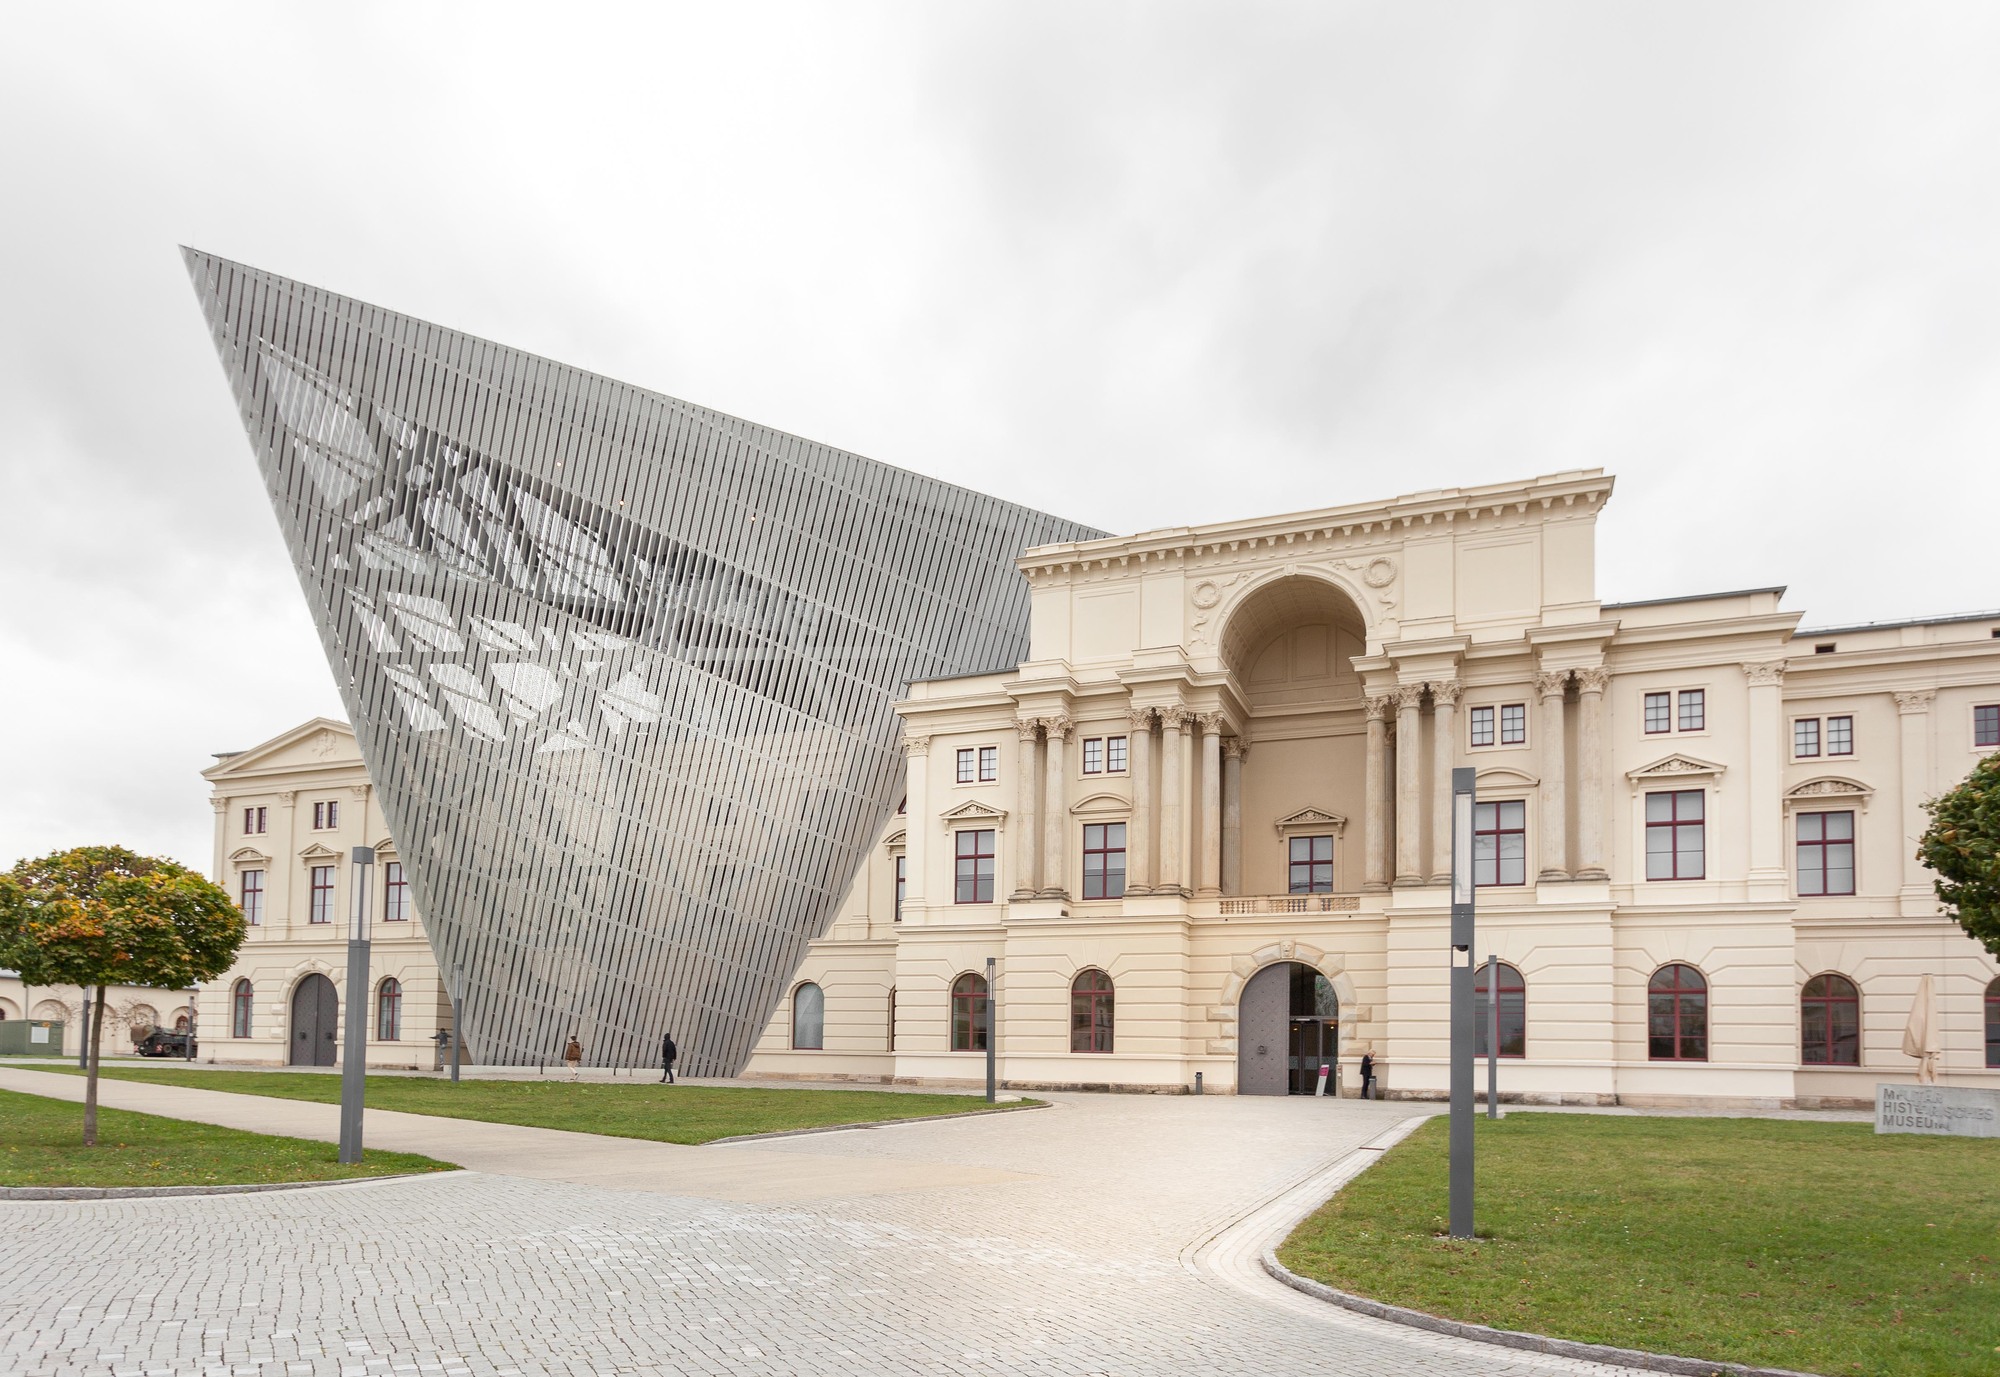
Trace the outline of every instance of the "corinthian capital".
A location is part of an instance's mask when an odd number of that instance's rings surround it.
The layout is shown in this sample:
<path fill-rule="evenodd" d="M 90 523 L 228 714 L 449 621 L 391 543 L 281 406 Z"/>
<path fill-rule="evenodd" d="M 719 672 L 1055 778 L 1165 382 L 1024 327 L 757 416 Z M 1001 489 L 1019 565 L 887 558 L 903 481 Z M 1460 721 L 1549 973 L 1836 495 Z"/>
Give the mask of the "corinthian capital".
<path fill-rule="evenodd" d="M 1462 684 L 1456 680 L 1428 681 L 1427 685 L 1435 706 L 1454 706 L 1462 692 Z"/>
<path fill-rule="evenodd" d="M 1561 670 L 1537 673 L 1535 682 L 1538 695 L 1544 699 L 1561 697 L 1566 691 L 1571 675 L 1570 670 Z"/>
<path fill-rule="evenodd" d="M 1602 666 L 1575 670 L 1576 681 L 1580 693 L 1589 694 L 1601 694 L 1608 686 L 1611 676 L 1610 671 Z"/>
<path fill-rule="evenodd" d="M 1226 721 L 1225 715 L 1220 712 L 1205 712 L 1198 715 L 1195 719 L 1203 734 L 1221 734 L 1225 727 Z"/>
<path fill-rule="evenodd" d="M 1129 728 L 1134 732 L 1145 732 L 1150 730 L 1154 721 L 1154 708 L 1131 708 L 1126 711 Z"/>
<path fill-rule="evenodd" d="M 1075 722 L 1067 716 L 1057 715 L 1038 719 L 1049 742 L 1068 741 L 1075 729 Z"/>
<path fill-rule="evenodd" d="M 1393 714 L 1395 699 L 1389 695 L 1371 695 L 1365 700 L 1366 718 L 1371 721 L 1387 721 Z"/>
<path fill-rule="evenodd" d="M 1928 711 L 1935 697 L 1935 690 L 1927 689 L 1894 693 L 1894 697 L 1901 713 L 1920 713 Z"/>
<path fill-rule="evenodd" d="M 1159 719 L 1163 728 L 1177 732 L 1183 730 L 1192 718 L 1192 713 L 1185 708 L 1176 706 L 1158 708 Z"/>
<path fill-rule="evenodd" d="M 1744 663 L 1743 668 L 1748 683 L 1752 686 L 1774 686 L 1782 683 L 1785 667 L 1783 662 Z"/>
<path fill-rule="evenodd" d="M 903 746 L 906 756 L 912 758 L 923 757 L 927 755 L 931 739 L 928 734 L 907 734 L 903 739 Z"/>
<path fill-rule="evenodd" d="M 1422 683 L 1398 685 L 1393 691 L 1393 697 L 1398 711 L 1405 709 L 1415 710 L 1420 706 L 1424 687 Z"/>
<path fill-rule="evenodd" d="M 1249 744 L 1240 737 L 1229 737 L 1224 739 L 1222 745 L 1223 753 L 1226 759 L 1240 760 L 1247 755 Z"/>
<path fill-rule="evenodd" d="M 1021 742 L 1031 744 L 1037 740 L 1040 728 L 1039 720 L 1032 718 L 1018 718 L 1015 722 L 1017 737 Z"/>

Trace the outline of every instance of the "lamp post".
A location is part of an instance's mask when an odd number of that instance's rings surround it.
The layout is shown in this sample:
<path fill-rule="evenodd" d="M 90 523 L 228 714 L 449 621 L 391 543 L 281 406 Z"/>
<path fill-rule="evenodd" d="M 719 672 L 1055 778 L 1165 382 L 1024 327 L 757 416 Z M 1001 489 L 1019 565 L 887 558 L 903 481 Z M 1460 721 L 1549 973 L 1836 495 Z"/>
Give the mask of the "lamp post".
<path fill-rule="evenodd" d="M 84 987 L 82 995 L 78 1064 L 79 1068 L 87 1069 L 89 1061 L 89 1034 L 91 1007 L 91 996 L 88 987 Z"/>
<path fill-rule="evenodd" d="M 985 1099 L 989 1104 L 996 1103 L 996 1020 L 995 958 L 988 956 L 985 963 L 988 997 L 986 1003 L 985 1017 L 986 1085 Z"/>
<path fill-rule="evenodd" d="M 347 1016 L 345 1029 L 338 1161 L 345 1165 L 362 1161 L 362 1129 L 369 988 L 369 887 L 375 849 L 358 845 L 352 849 L 354 895 L 348 947 L 347 984 Z"/>
<path fill-rule="evenodd" d="M 1497 1074 L 1499 1023 L 1499 988 L 1497 972 L 1497 953 L 1490 953 L 1486 967 L 1486 979 L 1488 998 L 1487 1115 L 1489 1119 L 1498 1119 Z"/>
<path fill-rule="evenodd" d="M 191 1062 L 195 1059 L 197 1028 L 198 981 L 189 986 L 188 1019 L 187 1037 L 184 1041 L 184 1060 Z"/>
<path fill-rule="evenodd" d="M 1450 960 L 1450 1016 L 1449 1235 L 1456 1239 L 1474 1237 L 1474 966 L 1471 952 L 1474 933 L 1475 880 L 1473 863 L 1476 780 L 1474 768 L 1455 767 L 1452 771 L 1452 858 Z"/>
<path fill-rule="evenodd" d="M 452 1054 L 450 1072 L 450 1079 L 455 1085 L 460 1079 L 460 1064 L 463 1059 L 464 1046 L 463 1033 L 463 984 L 462 965 L 455 964 L 453 970 L 452 1011 Z"/>

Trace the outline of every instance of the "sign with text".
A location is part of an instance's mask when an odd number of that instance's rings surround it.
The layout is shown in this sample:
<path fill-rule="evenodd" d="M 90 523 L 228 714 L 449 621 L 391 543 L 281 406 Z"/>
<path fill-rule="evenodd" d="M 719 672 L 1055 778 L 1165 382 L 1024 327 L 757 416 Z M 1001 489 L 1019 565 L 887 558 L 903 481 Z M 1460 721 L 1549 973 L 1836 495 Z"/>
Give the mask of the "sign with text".
<path fill-rule="evenodd" d="M 1876 1103 L 1876 1133 L 1910 1133 L 2000 1138 L 2000 1091 L 1939 1086 L 1878 1084 Z"/>

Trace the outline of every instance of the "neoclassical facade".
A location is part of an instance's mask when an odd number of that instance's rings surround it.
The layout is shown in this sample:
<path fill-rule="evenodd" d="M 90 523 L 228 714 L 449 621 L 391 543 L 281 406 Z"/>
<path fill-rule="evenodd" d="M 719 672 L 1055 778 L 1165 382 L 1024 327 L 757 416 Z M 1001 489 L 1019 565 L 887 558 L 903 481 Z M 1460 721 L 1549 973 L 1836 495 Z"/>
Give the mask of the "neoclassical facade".
<path fill-rule="evenodd" d="M 450 1026 L 450 1000 L 350 726 L 343 722 L 316 718 L 252 749 L 220 755 L 203 776 L 210 783 L 216 824 L 211 876 L 239 903 L 249 922 L 248 935 L 230 972 L 201 988 L 198 1001 L 199 1056 L 206 1061 L 268 1065 L 336 1066 L 353 1000 L 347 985 L 347 948 L 354 896 L 353 846 L 372 846 L 370 987 L 364 995 L 369 1066 L 425 1069 L 437 1064 L 436 1032 Z"/>
<path fill-rule="evenodd" d="M 1902 1040 L 1915 1003 L 1928 998 L 1945 1083 L 2000 1085 L 2000 969 L 1938 909 L 1914 850 L 1924 804 L 2000 745 L 2000 614 L 1806 631 L 1772 588 L 1612 605 L 1595 594 L 1595 523 L 1614 481 L 1589 470 L 1283 516 L 1034 548 L 1019 563 L 1033 593 L 1030 658 L 995 672 L 915 684 L 902 706 L 908 767 L 905 805 L 808 956 L 757 1045 L 748 1074 L 965 1082 L 982 1076 L 989 1006 L 1000 1078 L 1013 1085 L 1264 1092 L 1311 1089 L 1327 1065 L 1350 1094 L 1367 1051 L 1389 1093 L 1429 1097 L 1445 1090 L 1452 769 L 1474 768 L 1479 961 L 1497 957 L 1502 1096 L 1594 1103 L 1819 1103 L 1868 1100 L 1876 1082 L 1914 1075 Z"/>

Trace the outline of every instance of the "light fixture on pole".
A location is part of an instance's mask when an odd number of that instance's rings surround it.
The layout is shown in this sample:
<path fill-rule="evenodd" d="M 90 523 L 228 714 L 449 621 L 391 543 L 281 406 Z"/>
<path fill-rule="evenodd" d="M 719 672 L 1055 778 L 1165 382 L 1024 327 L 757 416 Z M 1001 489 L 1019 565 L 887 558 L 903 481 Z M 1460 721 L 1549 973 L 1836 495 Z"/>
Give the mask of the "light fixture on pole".
<path fill-rule="evenodd" d="M 1497 954 L 1490 952 L 1486 965 L 1487 1011 L 1487 1040 L 1488 1044 L 1487 1067 L 1487 1118 L 1498 1119 L 1497 1067 L 1499 1032 L 1499 991 Z"/>
<path fill-rule="evenodd" d="M 1474 968 L 1471 954 L 1474 935 L 1474 815 L 1477 777 L 1473 768 L 1455 767 L 1452 771 L 1452 867 L 1450 953 L 1449 1176 L 1449 1233 L 1452 1238 L 1470 1238 L 1474 1235 L 1473 1112 L 1474 1080 Z"/>
<path fill-rule="evenodd" d="M 370 873 L 374 860 L 374 848 L 359 845 L 352 850 L 354 896 L 348 945 L 347 1002 L 341 1092 L 339 1162 L 352 1165 L 362 1160 L 362 1131 L 369 990 L 369 907 Z"/>
<path fill-rule="evenodd" d="M 985 961 L 987 992 L 985 1004 L 986 1097 L 988 1103 L 996 1103 L 996 1019 L 995 958 L 989 956 Z"/>
<path fill-rule="evenodd" d="M 460 1067 L 464 1054 L 463 1019 L 463 992 L 464 986 L 462 966 L 455 964 L 453 968 L 452 1013 L 452 1055 L 450 1078 L 454 1084 L 460 1081 Z"/>

